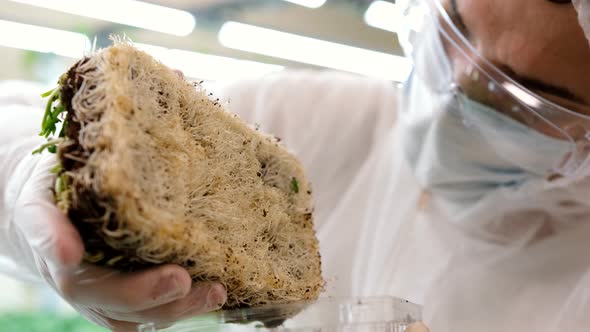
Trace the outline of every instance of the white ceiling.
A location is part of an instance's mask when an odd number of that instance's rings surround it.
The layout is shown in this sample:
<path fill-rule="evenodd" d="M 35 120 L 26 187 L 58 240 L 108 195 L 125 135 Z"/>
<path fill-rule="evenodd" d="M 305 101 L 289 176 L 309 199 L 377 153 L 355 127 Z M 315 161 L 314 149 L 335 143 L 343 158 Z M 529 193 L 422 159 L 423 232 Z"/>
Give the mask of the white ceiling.
<path fill-rule="evenodd" d="M 191 35 L 184 37 L 177 37 L 155 32 L 134 29 L 106 22 L 38 8 L 5 0 L 0 0 L 0 19 L 8 20 L 60 29 L 84 32 L 90 36 L 98 35 L 99 41 L 105 44 L 110 33 L 125 33 L 135 41 L 163 46 L 190 50 L 298 67 L 306 67 L 306 65 L 228 49 L 220 45 L 217 40 L 217 31 L 224 21 L 233 20 L 272 28 L 284 31 L 393 54 L 402 54 L 394 34 L 369 27 L 363 21 L 363 8 L 353 3 L 367 3 L 371 0 L 328 0 L 325 6 L 318 9 L 310 9 L 279 0 L 149 0 L 149 2 L 190 11 L 197 17 L 197 27 Z M 4 64 L 0 68 L 0 79 L 13 78 L 33 78 L 34 74 L 17 68 L 23 67 L 23 51 L 0 47 L 0 58 Z"/>
<path fill-rule="evenodd" d="M 201 8 L 225 3 L 240 2 L 240 0 L 150 0 L 148 2 L 181 9 L 190 9 Z M 242 2 L 246 2 L 249 0 L 241 0 Z"/>

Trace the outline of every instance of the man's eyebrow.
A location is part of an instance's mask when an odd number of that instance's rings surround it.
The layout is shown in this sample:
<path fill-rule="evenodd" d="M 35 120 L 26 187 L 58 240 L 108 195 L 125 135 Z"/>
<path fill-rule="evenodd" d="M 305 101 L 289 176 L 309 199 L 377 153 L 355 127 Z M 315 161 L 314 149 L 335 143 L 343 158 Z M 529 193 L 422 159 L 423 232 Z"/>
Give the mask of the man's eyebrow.
<path fill-rule="evenodd" d="M 518 74 L 511 68 L 506 66 L 499 66 L 506 68 L 509 76 L 529 89 L 553 95 L 560 98 L 567 99 L 580 104 L 589 105 L 588 101 L 581 97 L 575 94 L 570 90 L 564 87 L 560 87 L 537 79 Z M 469 35 L 469 31 L 461 14 L 456 0 L 450 0 L 452 15 L 455 22 L 465 35 Z M 572 1 L 566 1 L 567 3 Z"/>
<path fill-rule="evenodd" d="M 582 97 L 575 94 L 570 90 L 564 87 L 557 86 L 540 80 L 522 75 L 516 74 L 512 69 L 508 69 L 512 78 L 524 86 L 531 90 L 545 93 L 585 105 L 588 105 L 588 102 Z"/>

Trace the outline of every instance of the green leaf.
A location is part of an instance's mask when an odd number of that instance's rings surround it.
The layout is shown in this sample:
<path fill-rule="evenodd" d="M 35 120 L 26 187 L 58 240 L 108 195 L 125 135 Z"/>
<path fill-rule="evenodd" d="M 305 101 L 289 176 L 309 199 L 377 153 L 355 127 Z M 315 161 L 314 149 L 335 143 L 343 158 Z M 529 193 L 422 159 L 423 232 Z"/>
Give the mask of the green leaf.
<path fill-rule="evenodd" d="M 50 169 L 50 171 L 52 174 L 56 174 L 60 173 L 63 169 L 62 165 L 60 164 L 56 164 L 55 166 Z"/>
<path fill-rule="evenodd" d="M 296 195 L 299 191 L 299 185 L 297 180 L 294 176 L 291 181 L 291 191 L 295 193 Z"/>
<path fill-rule="evenodd" d="M 64 112 L 65 112 L 65 108 L 63 106 L 59 105 L 54 107 L 53 106 L 53 110 L 51 113 L 51 123 L 52 121 L 54 125 L 57 123 L 61 122 L 61 120 L 59 117 L 60 114 Z"/>
<path fill-rule="evenodd" d="M 51 153 L 55 153 L 57 150 L 57 144 L 62 143 L 65 139 L 61 139 L 57 138 L 59 139 L 51 139 L 46 142 L 46 143 L 42 145 L 37 149 L 32 152 L 32 154 L 38 154 L 42 152 L 46 149 Z"/>
<path fill-rule="evenodd" d="M 56 129 L 55 123 L 48 123 L 44 131 L 43 133 L 42 131 L 42 136 L 46 137 L 44 138 L 49 138 L 49 136 L 55 133 Z"/>
<path fill-rule="evenodd" d="M 42 98 L 45 98 L 49 96 L 54 93 L 54 91 L 58 88 L 54 88 L 42 94 L 41 95 Z"/>
<path fill-rule="evenodd" d="M 54 102 L 59 99 L 59 89 L 55 88 L 49 96 L 49 99 L 46 106 L 45 111 L 42 122 L 42 129 L 40 135 L 46 137 L 46 138 L 50 135 L 55 132 L 55 126 L 56 120 L 53 116 L 52 107 Z"/>
<path fill-rule="evenodd" d="M 44 98 L 48 98 L 41 125 L 41 130 L 39 135 L 48 139 L 47 142 L 37 149 L 32 152 L 34 155 L 42 152 L 46 149 L 52 153 L 56 153 L 58 144 L 64 141 L 62 137 L 65 137 L 65 117 L 59 115 L 68 111 L 65 108 L 61 103 L 60 98 L 60 87 L 59 85 L 55 88 L 40 95 Z M 58 135 L 60 137 L 58 138 L 51 137 L 56 134 L 58 123 L 63 122 L 64 122 Z M 58 104 L 54 104 L 57 100 Z"/>
<path fill-rule="evenodd" d="M 68 181 L 67 177 L 65 173 L 63 173 L 56 178 L 55 187 L 55 193 L 58 195 L 62 193 L 67 190 L 68 185 Z"/>

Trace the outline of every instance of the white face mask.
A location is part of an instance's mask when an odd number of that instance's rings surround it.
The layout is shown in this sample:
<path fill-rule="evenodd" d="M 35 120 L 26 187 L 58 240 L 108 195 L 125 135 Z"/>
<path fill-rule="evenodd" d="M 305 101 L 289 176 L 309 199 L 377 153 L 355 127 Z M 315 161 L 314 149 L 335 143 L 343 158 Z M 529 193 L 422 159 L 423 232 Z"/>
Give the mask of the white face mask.
<path fill-rule="evenodd" d="M 404 112 L 408 112 L 401 118 L 405 154 L 419 181 L 423 186 L 432 192 L 456 203 L 471 204 L 491 191 L 501 188 L 511 188 L 516 190 L 526 182 L 535 181 L 543 181 L 553 167 L 557 156 L 561 156 L 570 149 L 569 142 L 561 141 L 545 136 L 486 106 L 460 95 L 434 95 L 415 74 L 406 84 Z"/>
<path fill-rule="evenodd" d="M 516 191 L 524 185 L 533 182 L 543 183 L 554 167 L 557 160 L 571 150 L 571 142 L 558 140 L 539 133 L 487 106 L 472 100 L 461 94 L 453 92 L 452 71 L 435 27 L 431 26 L 422 32 L 421 43 L 415 45 L 414 53 L 415 69 L 405 86 L 401 105 L 400 120 L 405 154 L 420 184 L 434 194 L 458 207 L 469 206 L 498 189 Z"/>

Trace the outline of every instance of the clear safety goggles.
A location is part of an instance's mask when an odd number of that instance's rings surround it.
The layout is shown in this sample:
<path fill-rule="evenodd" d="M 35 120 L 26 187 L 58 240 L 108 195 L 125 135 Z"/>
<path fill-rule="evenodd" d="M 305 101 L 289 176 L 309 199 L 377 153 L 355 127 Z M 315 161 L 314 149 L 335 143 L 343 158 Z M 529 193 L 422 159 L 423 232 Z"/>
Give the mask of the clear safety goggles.
<path fill-rule="evenodd" d="M 404 0 L 407 2 L 402 29 L 398 34 L 405 52 L 416 60 L 413 53 L 419 48 L 424 29 L 430 27 L 437 30 L 436 37 L 444 50 L 427 55 L 430 68 L 422 68 L 420 63 L 415 64 L 415 75 L 431 76 L 428 70 L 438 71 L 436 63 L 440 65 L 450 64 L 450 74 L 441 88 L 439 79 L 433 86 L 433 90 L 442 93 L 460 94 L 474 101 L 484 104 L 542 134 L 569 144 L 570 148 L 560 156 L 556 156 L 554 167 L 548 175 L 555 175 L 571 179 L 579 179 L 590 175 L 590 107 L 570 100 L 551 100 L 527 88 L 478 53 L 463 34 L 439 0 Z M 464 98 L 454 98 L 459 109 Z M 429 77 L 423 77 L 424 81 L 429 81 Z"/>

